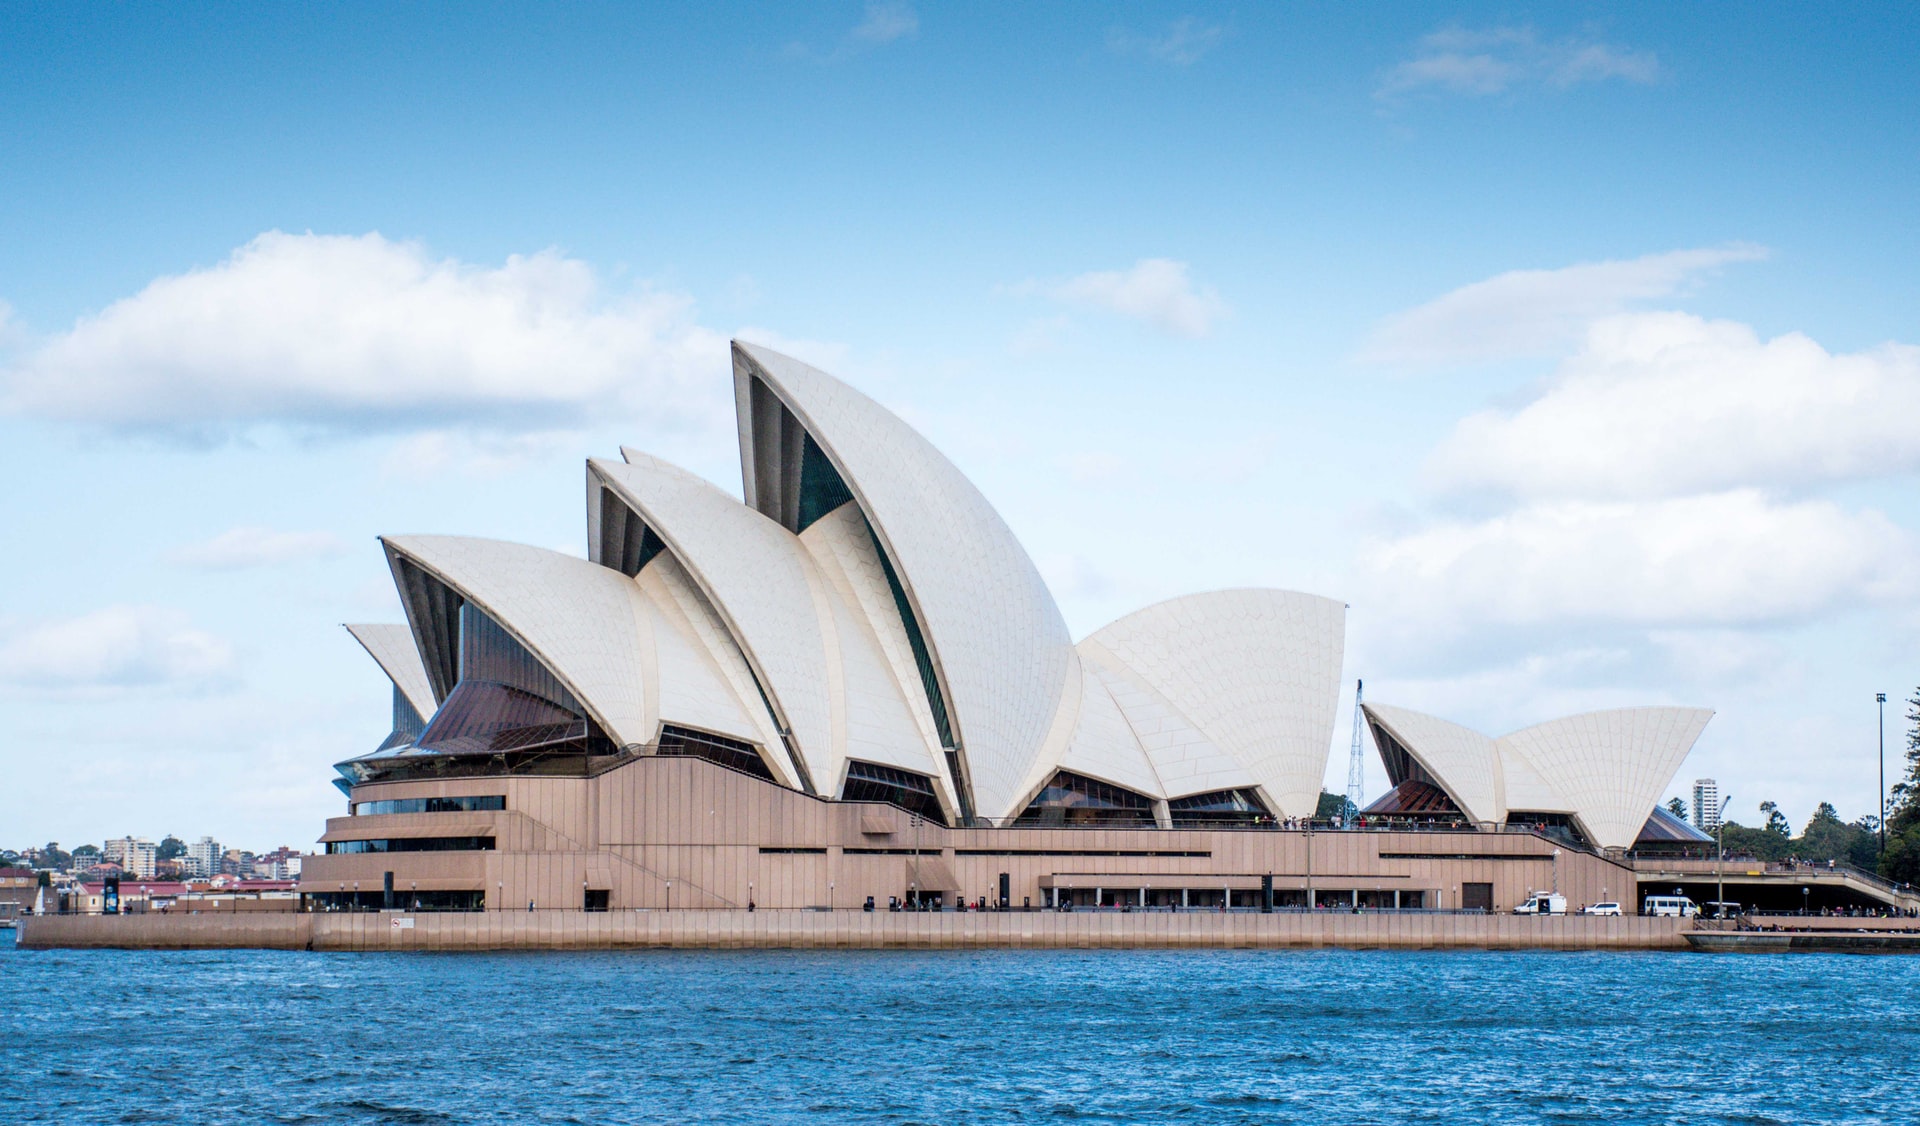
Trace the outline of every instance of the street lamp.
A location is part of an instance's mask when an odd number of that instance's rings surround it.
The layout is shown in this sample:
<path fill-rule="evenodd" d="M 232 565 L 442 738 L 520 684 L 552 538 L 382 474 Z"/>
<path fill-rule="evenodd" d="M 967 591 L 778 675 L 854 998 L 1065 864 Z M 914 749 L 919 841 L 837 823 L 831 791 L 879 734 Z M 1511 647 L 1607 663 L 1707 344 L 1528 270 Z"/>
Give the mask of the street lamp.
<path fill-rule="evenodd" d="M 671 899 L 672 881 L 668 880 L 665 885 L 666 895 L 666 911 L 670 913 L 671 909 Z"/>
<path fill-rule="evenodd" d="M 1725 811 L 1731 800 L 1731 793 L 1721 801 L 1716 821 L 1717 850 L 1716 871 L 1716 917 L 1724 917 L 1724 839 Z"/>
<path fill-rule="evenodd" d="M 1807 917 L 1810 913 L 1810 888 L 1804 885 L 1801 890 L 1803 894 L 1803 908 L 1802 915 Z"/>
<path fill-rule="evenodd" d="M 1879 856 L 1883 857 L 1885 848 L 1887 803 L 1886 796 L 1885 767 L 1884 706 L 1887 698 L 1884 692 L 1876 693 L 1879 716 L 1879 781 L 1880 793 L 1879 816 Z"/>

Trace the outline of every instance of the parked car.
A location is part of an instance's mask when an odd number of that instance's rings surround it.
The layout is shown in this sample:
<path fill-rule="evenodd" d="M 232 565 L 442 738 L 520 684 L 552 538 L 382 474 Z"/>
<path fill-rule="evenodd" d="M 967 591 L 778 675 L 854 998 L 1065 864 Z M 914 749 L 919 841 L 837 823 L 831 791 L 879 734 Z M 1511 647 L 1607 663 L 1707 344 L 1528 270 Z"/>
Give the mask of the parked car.
<path fill-rule="evenodd" d="M 1619 916 L 1623 914 L 1620 903 L 1610 901 L 1594 903 L 1583 908 L 1581 913 L 1585 915 L 1598 916 Z"/>
<path fill-rule="evenodd" d="M 1567 911 L 1567 901 L 1564 896 L 1556 893 L 1536 892 L 1525 901 L 1513 909 L 1516 915 L 1565 915 Z"/>

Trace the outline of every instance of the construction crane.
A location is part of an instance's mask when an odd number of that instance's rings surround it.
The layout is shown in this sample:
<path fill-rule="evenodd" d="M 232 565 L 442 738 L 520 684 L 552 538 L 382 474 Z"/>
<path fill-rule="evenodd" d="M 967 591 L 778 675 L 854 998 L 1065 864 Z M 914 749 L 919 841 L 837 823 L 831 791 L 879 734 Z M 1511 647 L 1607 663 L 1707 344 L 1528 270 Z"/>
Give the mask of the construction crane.
<path fill-rule="evenodd" d="M 1356 679 L 1356 692 L 1352 726 L 1352 738 L 1349 771 L 1346 792 L 1347 816 L 1353 816 L 1363 808 L 1363 773 L 1364 769 L 1362 700 L 1363 692 L 1363 681 Z"/>

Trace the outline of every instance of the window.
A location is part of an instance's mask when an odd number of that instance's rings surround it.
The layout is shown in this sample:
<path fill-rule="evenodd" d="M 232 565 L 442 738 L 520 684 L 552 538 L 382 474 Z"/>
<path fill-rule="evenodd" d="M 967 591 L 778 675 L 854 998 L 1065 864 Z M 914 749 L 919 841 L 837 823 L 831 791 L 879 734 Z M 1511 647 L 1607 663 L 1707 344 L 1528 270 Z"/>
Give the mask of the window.
<path fill-rule="evenodd" d="M 605 912 L 609 911 L 610 891 L 603 889 L 586 889 L 584 893 L 583 909 L 588 912 Z"/>
<path fill-rule="evenodd" d="M 846 781 L 842 789 L 842 800 L 882 802 L 893 805 L 944 827 L 947 822 L 930 778 L 925 775 L 850 759 Z"/>
<path fill-rule="evenodd" d="M 492 851 L 495 846 L 495 838 L 490 836 L 471 836 L 467 837 L 427 837 L 354 840 L 326 842 L 326 854 L 390 853 L 448 851 Z"/>
<path fill-rule="evenodd" d="M 462 603 L 458 613 L 458 683 L 418 737 L 417 748 L 440 754 L 489 754 L 535 750 L 571 754 L 613 754 L 617 749 L 587 716 L 585 709 L 543 663 L 486 613 L 470 603 Z"/>
<path fill-rule="evenodd" d="M 665 756 L 680 756 L 700 758 L 772 782 L 771 773 L 755 745 L 735 739 L 671 725 L 663 725 L 659 741 L 658 754 Z"/>
<path fill-rule="evenodd" d="M 1117 786 L 1060 770 L 1040 792 L 1015 822 L 1021 826 L 1105 825 L 1119 827 L 1151 827 L 1155 825 L 1150 798 Z"/>
<path fill-rule="evenodd" d="M 438 911 L 482 911 L 486 909 L 485 892 L 480 890 L 416 890 L 393 892 L 393 905 L 400 910 L 419 912 Z M 338 911 L 379 911 L 387 907 L 387 894 L 382 890 L 375 891 L 306 893 L 303 897 L 305 909 L 309 911 L 331 912 Z"/>
<path fill-rule="evenodd" d="M 1171 800 L 1168 805 L 1172 822 L 1177 826 L 1226 827 L 1272 823 L 1274 819 L 1254 791 L 1246 789 L 1228 789 Z"/>
<path fill-rule="evenodd" d="M 352 812 L 354 816 L 369 815 L 455 812 L 499 811 L 506 809 L 504 795 L 467 796 L 414 798 L 365 801 L 354 803 Z"/>

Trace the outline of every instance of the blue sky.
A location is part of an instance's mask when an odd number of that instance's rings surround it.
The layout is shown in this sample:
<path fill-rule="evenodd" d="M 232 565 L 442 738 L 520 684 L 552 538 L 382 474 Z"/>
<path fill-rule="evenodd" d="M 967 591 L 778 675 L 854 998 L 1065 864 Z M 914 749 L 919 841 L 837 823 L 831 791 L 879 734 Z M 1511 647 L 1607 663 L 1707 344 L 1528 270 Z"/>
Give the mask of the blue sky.
<path fill-rule="evenodd" d="M 206 832 L 249 848 L 308 841 L 339 804 L 329 767 L 384 735 L 386 684 L 337 623 L 399 618 L 374 535 L 445 530 L 583 551 L 582 461 L 628 442 L 738 488 L 724 341 L 743 334 L 820 362 L 910 418 L 983 487 L 1041 563 L 1077 635 L 1160 597 L 1236 584 L 1300 588 L 1351 602 L 1347 667 L 1377 697 L 1499 732 L 1589 706 L 1697 702 L 1719 711 L 1675 785 L 1712 774 L 1744 820 L 1768 797 L 1800 821 L 1824 798 L 1851 819 L 1874 808 L 1874 691 L 1905 697 L 1920 680 L 1920 324 L 1920 15 L 1910 8 L 922 5 L 849 3 L 780 10 L 765 6 L 5 8 L 0 26 L 0 511 L 12 550 L 0 556 L 0 843 Z M 1344 780 L 1345 709 L 1328 773 Z"/>

